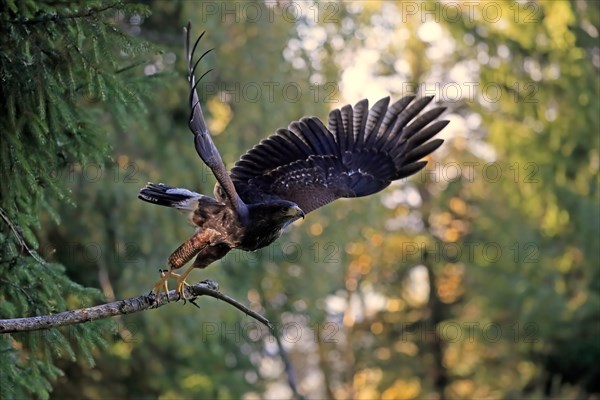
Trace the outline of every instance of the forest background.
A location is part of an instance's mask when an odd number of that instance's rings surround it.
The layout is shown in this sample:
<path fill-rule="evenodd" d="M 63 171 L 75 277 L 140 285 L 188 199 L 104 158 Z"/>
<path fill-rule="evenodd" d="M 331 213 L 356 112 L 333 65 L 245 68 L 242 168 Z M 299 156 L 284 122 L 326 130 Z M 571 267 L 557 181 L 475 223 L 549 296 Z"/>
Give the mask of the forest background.
<path fill-rule="evenodd" d="M 275 325 L 274 334 L 227 304 L 201 297 L 199 310 L 182 302 L 128 316 L 52 330 L 0 335 L 0 393 L 2 398 L 57 397 L 98 398 L 432 398 L 597 398 L 600 391 L 599 241 L 599 3 L 582 1 L 480 1 L 217 2 L 13 1 L 0 4 L 1 27 L 0 212 L 0 319 L 43 315 L 148 293 L 171 251 L 194 231 L 176 212 L 136 200 L 138 190 L 150 180 L 211 194 L 214 180 L 195 152 L 187 126 L 188 112 L 181 28 L 191 20 L 194 36 L 206 30 L 200 49 L 215 48 L 199 69 L 214 68 L 200 87 L 202 105 L 215 141 L 228 167 L 260 139 L 306 114 L 326 119 L 328 111 L 367 97 L 371 103 L 384 96 L 434 95 L 452 122 L 441 134 L 447 140 L 422 172 L 372 197 L 335 202 L 296 224 L 276 244 L 255 253 L 234 252 L 206 270 L 193 272 L 190 280 L 215 279 L 224 291 L 269 317 Z"/>

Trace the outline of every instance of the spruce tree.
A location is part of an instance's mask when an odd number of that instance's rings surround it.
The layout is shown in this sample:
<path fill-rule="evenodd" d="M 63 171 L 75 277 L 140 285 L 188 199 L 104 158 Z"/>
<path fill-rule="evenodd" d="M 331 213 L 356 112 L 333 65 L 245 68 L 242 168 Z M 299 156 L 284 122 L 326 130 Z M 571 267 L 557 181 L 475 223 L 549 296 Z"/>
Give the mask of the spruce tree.
<path fill-rule="evenodd" d="M 92 305 L 104 299 L 99 290 L 82 286 L 66 276 L 64 265 L 44 261 L 36 235 L 42 216 L 49 217 L 49 223 L 61 224 L 57 209 L 59 202 L 74 203 L 60 178 L 68 166 L 83 165 L 87 162 L 105 163 L 109 148 L 105 131 L 125 126 L 130 119 L 140 119 L 144 112 L 143 100 L 140 95 L 147 80 L 141 78 L 138 66 L 150 50 L 148 44 L 128 34 L 125 28 L 133 21 L 148 14 L 144 6 L 125 4 L 119 1 L 57 1 L 9 0 L 0 4 L 0 105 L 1 109 L 0 126 L 0 318 L 14 318 L 49 314 L 72 308 Z M 0 334 L 0 398 L 48 397 L 52 381 L 62 373 L 56 365 L 59 359 L 81 360 L 93 366 L 93 350 L 102 345 L 113 326 L 107 321 L 25 334 Z"/>

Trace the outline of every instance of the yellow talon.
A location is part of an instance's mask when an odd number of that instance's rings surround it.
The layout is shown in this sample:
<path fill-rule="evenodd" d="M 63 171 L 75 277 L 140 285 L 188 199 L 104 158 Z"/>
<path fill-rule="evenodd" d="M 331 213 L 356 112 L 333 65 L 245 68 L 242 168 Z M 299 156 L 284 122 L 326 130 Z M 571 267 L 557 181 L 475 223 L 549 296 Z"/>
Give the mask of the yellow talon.
<path fill-rule="evenodd" d="M 178 293 L 179 297 L 180 298 L 184 298 L 182 299 L 186 300 L 185 291 L 185 286 L 189 286 L 185 280 L 182 280 L 178 279 L 177 282 L 176 292 Z"/>
<path fill-rule="evenodd" d="M 156 303 L 160 303 L 160 292 L 164 292 L 168 300 L 169 299 L 168 295 L 169 291 L 168 286 L 168 279 L 175 278 L 179 279 L 180 275 L 170 270 L 164 270 L 160 269 L 160 275 L 161 277 L 156 283 L 153 287 L 152 291 L 155 295 Z"/>
<path fill-rule="evenodd" d="M 186 281 L 187 277 L 194 268 L 195 267 L 191 266 L 182 274 L 178 274 L 170 270 L 160 270 L 160 278 L 153 287 L 152 291 L 155 295 L 156 303 L 160 303 L 160 293 L 163 292 L 166 294 L 168 301 L 168 295 L 169 291 L 168 286 L 168 279 L 172 278 L 176 278 L 176 291 L 178 294 L 178 300 L 182 299 L 186 300 L 185 291 L 185 286 L 189 286 Z"/>
<path fill-rule="evenodd" d="M 188 276 L 194 268 L 193 264 L 182 274 L 177 277 L 177 281 L 176 291 L 179 295 L 178 299 L 183 299 L 184 301 L 187 299 L 185 295 L 185 286 L 189 286 L 189 284 L 187 284 L 186 280 Z"/>

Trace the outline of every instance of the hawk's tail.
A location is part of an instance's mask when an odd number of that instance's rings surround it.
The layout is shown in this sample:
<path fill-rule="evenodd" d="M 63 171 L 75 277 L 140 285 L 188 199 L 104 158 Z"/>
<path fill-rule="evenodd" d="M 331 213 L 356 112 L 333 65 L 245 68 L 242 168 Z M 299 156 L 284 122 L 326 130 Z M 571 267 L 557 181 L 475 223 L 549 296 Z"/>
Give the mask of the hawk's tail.
<path fill-rule="evenodd" d="M 176 209 L 184 211 L 192 211 L 198 207 L 198 200 L 205 196 L 187 189 L 171 187 L 162 183 L 156 184 L 152 183 L 148 183 L 145 187 L 140 190 L 138 198 L 147 202 L 159 205 L 176 208 Z"/>

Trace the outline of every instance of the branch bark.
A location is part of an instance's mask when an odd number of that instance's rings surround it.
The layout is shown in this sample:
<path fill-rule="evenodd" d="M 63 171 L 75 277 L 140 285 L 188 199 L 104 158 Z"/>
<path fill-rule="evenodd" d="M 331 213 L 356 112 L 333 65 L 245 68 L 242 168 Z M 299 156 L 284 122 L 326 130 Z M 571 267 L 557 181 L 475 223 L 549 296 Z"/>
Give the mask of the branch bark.
<path fill-rule="evenodd" d="M 33 317 L 0 320 L 0 333 L 8 333 L 32 331 L 54 328 L 62 326 L 88 322 L 120 315 L 124 315 L 160 307 L 178 300 L 178 295 L 174 289 L 167 294 L 162 294 L 157 301 L 156 296 L 152 294 L 117 301 L 96 306 L 63 312 L 56 314 Z M 206 295 L 224 301 L 228 303 L 272 329 L 270 322 L 263 316 L 248 308 L 234 299 L 224 294 L 219 291 L 217 281 L 207 280 L 194 285 L 185 287 L 187 300 L 199 308 L 195 301 L 198 297 Z"/>

